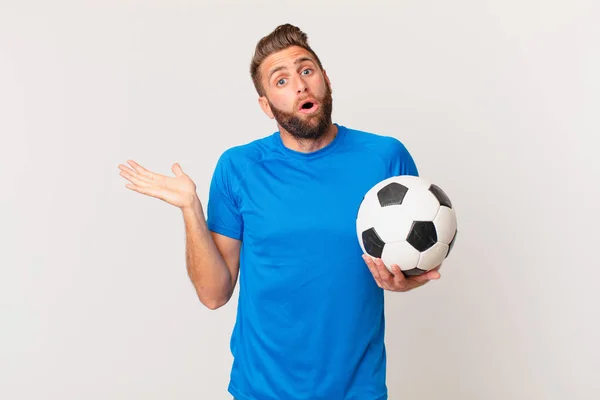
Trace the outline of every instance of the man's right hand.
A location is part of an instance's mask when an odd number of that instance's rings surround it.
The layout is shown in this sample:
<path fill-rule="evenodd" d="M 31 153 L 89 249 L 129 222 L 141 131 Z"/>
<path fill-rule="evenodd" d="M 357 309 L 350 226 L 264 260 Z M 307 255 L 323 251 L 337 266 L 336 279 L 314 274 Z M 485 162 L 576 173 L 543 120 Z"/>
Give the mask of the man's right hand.
<path fill-rule="evenodd" d="M 173 177 L 166 176 L 152 172 L 144 168 L 132 160 L 128 160 L 129 167 L 120 163 L 118 167 L 121 170 L 120 175 L 130 182 L 126 187 L 134 191 L 153 197 L 157 198 L 182 209 L 192 208 L 198 201 L 195 183 L 183 171 L 181 167 L 178 163 L 173 164 L 171 169 L 175 176 Z"/>

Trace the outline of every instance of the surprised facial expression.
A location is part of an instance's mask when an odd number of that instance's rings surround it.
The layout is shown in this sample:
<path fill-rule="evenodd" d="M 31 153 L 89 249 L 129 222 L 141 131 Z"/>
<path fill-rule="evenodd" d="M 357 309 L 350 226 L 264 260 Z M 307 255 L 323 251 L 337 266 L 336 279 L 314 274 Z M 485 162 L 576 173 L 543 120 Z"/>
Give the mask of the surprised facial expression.
<path fill-rule="evenodd" d="M 259 99 L 263 111 L 271 118 L 276 119 L 280 126 L 292 135 L 300 139 L 316 139 L 323 135 L 331 124 L 332 98 L 330 83 L 325 71 L 321 70 L 311 53 L 300 47 L 294 46 L 273 54 L 266 58 L 261 66 L 261 74 L 265 95 Z"/>

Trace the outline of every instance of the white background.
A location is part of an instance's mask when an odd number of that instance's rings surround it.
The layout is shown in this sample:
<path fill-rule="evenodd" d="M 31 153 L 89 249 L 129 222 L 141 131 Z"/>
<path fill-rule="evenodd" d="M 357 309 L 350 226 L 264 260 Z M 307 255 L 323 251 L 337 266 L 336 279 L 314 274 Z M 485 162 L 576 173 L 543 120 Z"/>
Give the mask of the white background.
<path fill-rule="evenodd" d="M 227 148 L 272 133 L 277 127 L 261 111 L 247 70 L 256 42 L 279 24 L 289 22 L 302 28 L 324 63 L 333 84 L 334 120 L 346 126 L 398 137 L 411 151 L 422 174 L 447 191 L 457 209 L 460 233 L 452 255 L 443 266 L 441 279 L 411 293 L 387 293 L 389 383 L 390 399 L 594 399 L 598 397 L 599 345 L 599 165 L 597 158 L 600 99 L 599 3 L 591 1 L 478 0 L 369 2 L 289 1 L 234 2 L 216 1 L 4 1 L 0 3 L 0 398 L 8 400 L 231 399 L 226 392 L 230 369 L 229 336 L 234 322 L 237 293 L 225 307 L 211 312 L 197 300 L 185 270 L 183 225 L 179 209 L 128 190 L 116 166 L 130 158 L 157 172 L 168 174 L 175 161 L 197 182 L 200 199 L 206 204 L 209 182 L 217 157 Z"/>

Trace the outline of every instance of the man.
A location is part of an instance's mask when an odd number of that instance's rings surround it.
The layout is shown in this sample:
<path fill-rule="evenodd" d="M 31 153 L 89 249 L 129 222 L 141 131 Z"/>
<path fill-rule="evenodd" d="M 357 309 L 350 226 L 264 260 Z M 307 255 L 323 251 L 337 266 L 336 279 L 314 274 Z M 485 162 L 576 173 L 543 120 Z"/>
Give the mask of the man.
<path fill-rule="evenodd" d="M 331 82 L 319 59 L 308 44 L 307 35 L 296 27 L 285 23 L 258 42 L 249 71 L 259 96 L 259 105 L 268 117 L 276 120 L 279 130 L 265 137 L 227 150 L 220 157 L 211 181 L 206 219 L 192 180 L 177 163 L 172 166 L 174 178 L 156 174 L 129 160 L 130 167 L 120 164 L 121 175 L 130 181 L 129 189 L 161 199 L 181 209 L 185 220 L 187 269 L 200 301 L 210 309 L 216 309 L 228 303 L 239 277 L 240 287 L 236 322 L 231 339 L 231 350 L 234 358 L 228 391 L 238 400 L 387 400 L 384 304 L 384 290 L 405 292 L 440 277 L 437 269 L 420 276 L 404 277 L 396 265 L 393 274 L 378 260 L 363 258 L 356 234 L 355 219 L 362 197 L 371 186 L 387 177 L 405 174 L 418 175 L 415 163 L 404 145 L 397 139 L 351 129 L 331 121 L 332 101 Z"/>

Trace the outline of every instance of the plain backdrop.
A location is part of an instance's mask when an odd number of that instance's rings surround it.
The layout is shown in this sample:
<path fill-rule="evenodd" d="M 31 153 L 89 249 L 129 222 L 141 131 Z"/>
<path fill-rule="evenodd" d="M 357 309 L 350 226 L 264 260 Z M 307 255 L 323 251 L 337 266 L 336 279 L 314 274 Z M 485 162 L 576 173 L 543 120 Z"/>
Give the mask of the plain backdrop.
<path fill-rule="evenodd" d="M 163 202 L 128 190 L 116 166 L 131 158 L 155 172 L 167 174 L 177 161 L 198 185 L 198 195 L 206 206 L 209 180 L 218 157 L 227 148 L 273 133 L 277 126 L 261 112 L 247 69 L 256 42 L 281 23 L 292 22 L 307 32 L 333 83 L 334 120 L 346 126 L 398 137 L 412 153 L 423 176 L 439 184 L 451 197 L 459 217 L 459 239 L 441 271 L 443 278 L 411 293 L 386 293 L 389 399 L 542 399 L 597 399 L 600 391 L 597 375 L 600 370 L 599 174 L 600 46 L 599 7 L 595 1 L 490 0 L 357 2 L 291 1 L 5 1 L 0 1 L 0 398 L 7 400 L 231 399 L 226 390 L 230 367 L 229 336 L 234 323 L 238 291 L 226 306 L 211 312 L 198 301 L 185 271 L 183 222 L 179 210 Z"/>

